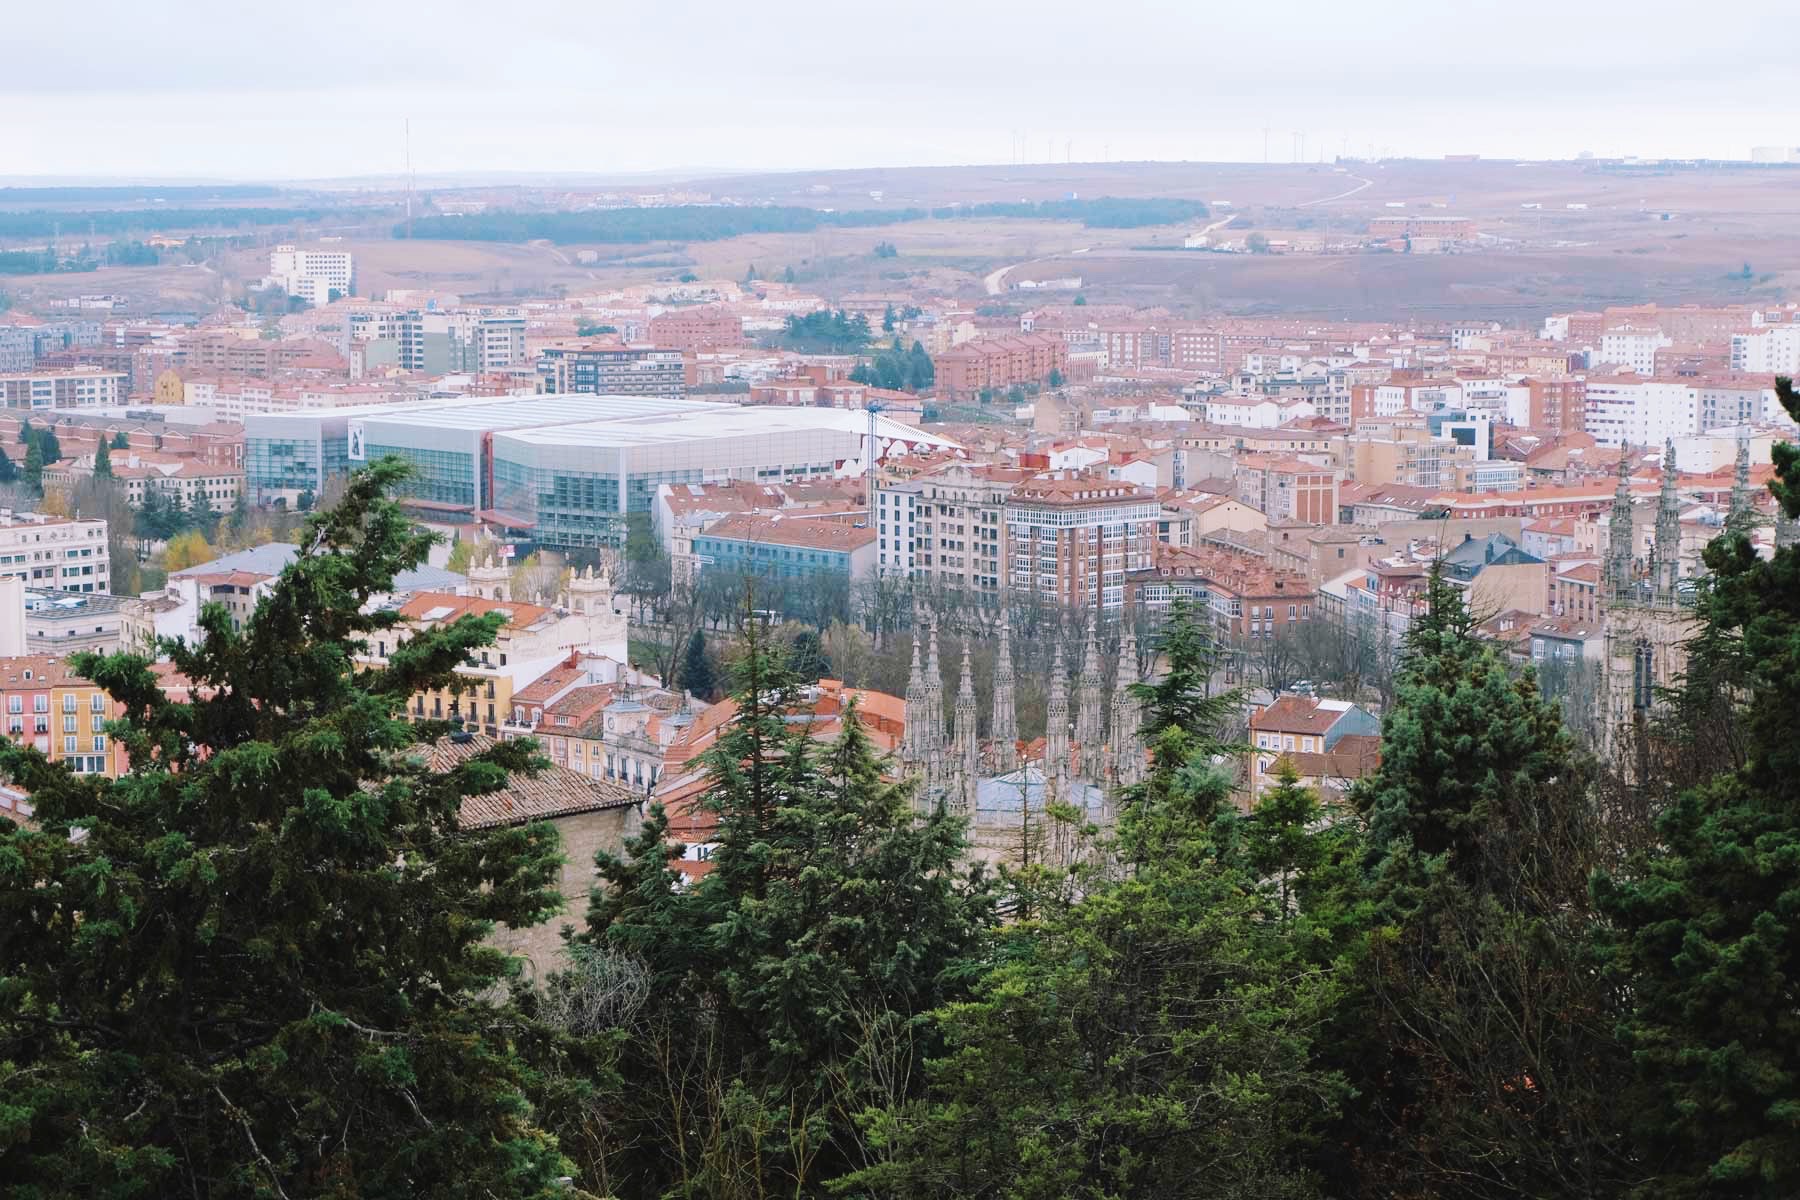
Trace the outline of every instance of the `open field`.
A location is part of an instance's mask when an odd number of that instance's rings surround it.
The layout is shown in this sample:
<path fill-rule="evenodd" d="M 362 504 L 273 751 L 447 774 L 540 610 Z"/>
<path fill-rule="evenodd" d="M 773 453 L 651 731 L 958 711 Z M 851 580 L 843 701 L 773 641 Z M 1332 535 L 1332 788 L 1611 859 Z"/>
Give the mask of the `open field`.
<path fill-rule="evenodd" d="M 363 292 L 425 287 L 473 296 L 580 294 L 693 273 L 741 279 L 752 265 L 766 278 L 792 269 L 798 282 L 827 296 L 886 290 L 1028 305 L 1037 294 L 1003 290 L 1025 280 L 1080 276 L 1089 298 L 1162 306 L 1186 314 L 1308 312 L 1348 317 L 1465 316 L 1528 321 L 1554 309 L 1638 301 L 1775 300 L 1800 290 L 1800 168 L 1735 166 L 1634 168 L 1617 164 L 1395 161 L 1341 164 L 1195 164 L 1095 163 L 825 172 L 697 180 L 683 186 L 722 197 L 853 209 L 1106 196 L 1175 196 L 1220 203 L 1213 219 L 1235 216 L 1256 230 L 1356 234 L 1378 215 L 1451 215 L 1471 218 L 1482 236 L 1476 248 L 1450 255 L 1246 256 L 1176 250 L 1193 226 L 1125 230 L 1085 228 L 1076 222 L 1010 219 L 926 220 L 888 226 L 750 235 L 715 242 L 577 246 L 388 239 L 364 228 L 339 243 L 356 254 Z M 206 267 L 111 268 L 85 274 L 0 278 L 0 287 L 27 303 L 87 292 L 115 292 L 160 302 L 211 303 L 263 273 L 267 245 L 292 233 L 274 230 Z M 871 251 L 878 240 L 894 243 L 900 256 L 877 260 Z M 601 261 L 583 266 L 575 255 L 591 248 Z M 1004 294 L 986 296 L 989 275 Z"/>

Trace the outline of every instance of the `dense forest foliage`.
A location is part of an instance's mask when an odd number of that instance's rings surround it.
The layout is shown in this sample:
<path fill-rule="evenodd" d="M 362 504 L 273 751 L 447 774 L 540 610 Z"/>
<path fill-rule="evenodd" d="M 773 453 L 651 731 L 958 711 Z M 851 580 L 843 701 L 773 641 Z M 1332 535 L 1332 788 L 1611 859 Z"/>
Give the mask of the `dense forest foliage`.
<path fill-rule="evenodd" d="M 475 215 L 428 217 L 412 221 L 410 236 L 418 238 L 512 242 L 543 239 L 558 244 L 593 243 L 632 244 L 659 241 L 710 241 L 757 233 L 805 233 L 828 228 L 876 227 L 926 219 L 1006 218 L 1077 221 L 1092 228 L 1132 228 L 1181 222 L 1208 215 L 1205 204 L 1192 200 L 1101 197 L 1093 200 L 994 202 L 945 207 L 839 211 L 797 206 L 682 206 L 606 209 L 578 212 L 493 211 Z M 405 225 L 395 227 L 394 237 L 409 236 Z"/>
<path fill-rule="evenodd" d="M 1401 648 L 1377 769 L 1341 795 L 1313 792 L 1290 770 L 1248 808 L 1235 802 L 1242 696 L 1214 686 L 1216 647 L 1203 615 L 1177 605 L 1156 626 L 1154 680 L 1133 688 L 1150 754 L 1145 780 L 1112 795 L 1113 822 L 1052 805 L 998 872 L 972 864 L 965 819 L 893 772 L 857 720 L 822 742 L 794 713 L 821 649 L 775 646 L 751 620 L 730 669 L 735 711 L 706 755 L 704 803 L 717 820 L 706 873 L 696 875 L 655 803 L 620 853 L 600 852 L 586 912 L 555 916 L 560 847 L 550 824 L 462 829 L 457 804 L 537 765 L 529 742 L 503 743 L 439 774 L 417 752 L 448 727 L 405 720 L 404 705 L 496 637 L 498 616 L 467 617 L 412 638 L 379 669 L 356 669 L 352 656 L 400 619 L 377 598 L 428 548 L 389 496 L 407 468 L 387 459 L 356 475 L 343 499 L 307 522 L 299 558 L 243 628 L 209 607 L 204 644 L 165 647 L 197 692 L 173 700 L 142 658 L 78 656 L 76 666 L 124 702 L 111 727 L 133 762 L 120 780 L 78 776 L 7 740 L 0 769 L 32 795 L 33 821 L 0 824 L 0 1188 L 15 1196 L 849 1197 L 1041 1200 L 1607 1197 L 1776 1200 L 1800 1194 L 1800 739 L 1800 546 L 1760 557 L 1739 525 L 1707 547 L 1689 669 L 1622 765 L 1584 753 L 1531 672 L 1483 637 L 1459 590 L 1437 572 Z M 497 925 L 569 921 L 564 970 L 530 985 L 483 939 Z M 1773 492 L 1787 519 L 1800 519 L 1800 448 L 1778 444 Z M 682 670 L 715 684 L 703 638 Z"/>

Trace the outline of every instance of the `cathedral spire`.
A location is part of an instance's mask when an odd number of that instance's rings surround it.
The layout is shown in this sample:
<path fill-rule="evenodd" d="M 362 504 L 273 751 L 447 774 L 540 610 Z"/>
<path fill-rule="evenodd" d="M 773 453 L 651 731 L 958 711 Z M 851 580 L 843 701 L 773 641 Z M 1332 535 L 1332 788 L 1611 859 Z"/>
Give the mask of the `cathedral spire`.
<path fill-rule="evenodd" d="M 1633 541 L 1632 505 L 1629 488 L 1629 444 L 1622 444 L 1614 496 L 1608 528 L 1608 544 L 1605 571 L 1605 589 L 1608 600 L 1628 594 L 1632 583 Z"/>
<path fill-rule="evenodd" d="M 1091 781 L 1103 778 L 1105 763 L 1105 723 L 1103 678 L 1097 632 L 1097 613 L 1090 609 L 1082 667 L 1077 683 L 1076 739 L 1082 777 Z"/>
<path fill-rule="evenodd" d="M 1046 740 L 1044 774 L 1046 787 L 1052 789 L 1059 799 L 1066 796 L 1066 780 L 1069 763 L 1069 707 L 1066 673 L 1061 643 L 1056 646 L 1049 684 L 1046 721 Z"/>
<path fill-rule="evenodd" d="M 1734 480 L 1727 520 L 1727 528 L 1740 529 L 1748 535 L 1755 521 L 1754 499 L 1750 483 L 1749 439 L 1745 437 L 1739 440 L 1736 458 Z"/>
<path fill-rule="evenodd" d="M 947 765 L 957 772 L 956 787 L 950 789 L 953 799 L 960 803 L 965 814 L 973 815 L 975 791 L 979 775 L 979 758 L 976 707 L 969 640 L 964 639 L 960 680 L 955 704 L 954 753 L 953 761 Z"/>
<path fill-rule="evenodd" d="M 1115 784 L 1121 787 L 1134 785 L 1143 777 L 1144 749 L 1140 738 L 1141 712 L 1139 700 L 1130 690 L 1139 679 L 1139 666 L 1135 639 L 1129 615 L 1126 615 L 1119 655 L 1118 673 L 1112 701 L 1112 773 Z"/>
<path fill-rule="evenodd" d="M 1014 690 L 1015 681 L 1010 640 L 1009 621 L 1004 603 L 1002 602 L 994 680 L 990 731 L 996 770 L 1002 774 L 1016 768 L 1017 717 Z"/>
<path fill-rule="evenodd" d="M 1679 503 L 1676 491 L 1677 461 L 1673 442 L 1666 440 L 1662 467 L 1662 481 L 1655 535 L 1655 582 L 1658 600 L 1673 601 L 1676 593 L 1676 584 L 1679 577 L 1680 533 Z"/>
<path fill-rule="evenodd" d="M 928 625 L 927 651 L 923 670 L 924 700 L 923 740 L 921 747 L 926 760 L 928 784 L 939 784 L 943 765 L 941 760 L 944 747 L 943 729 L 944 717 L 937 623 L 934 614 Z"/>
<path fill-rule="evenodd" d="M 911 664 L 905 699 L 902 759 L 908 766 L 916 768 L 924 760 L 923 741 L 926 734 L 926 700 L 922 651 L 918 626 L 914 625 Z"/>

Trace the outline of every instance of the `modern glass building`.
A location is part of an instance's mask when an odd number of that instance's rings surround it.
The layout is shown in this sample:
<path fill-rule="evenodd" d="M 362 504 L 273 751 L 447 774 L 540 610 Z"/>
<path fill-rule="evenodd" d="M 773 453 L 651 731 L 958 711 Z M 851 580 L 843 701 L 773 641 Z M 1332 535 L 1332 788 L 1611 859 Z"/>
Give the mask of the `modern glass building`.
<path fill-rule="evenodd" d="M 863 469 L 870 421 L 865 412 L 835 409 L 744 406 L 646 396 L 558 394 L 431 402 L 249 418 L 246 430 L 246 480 L 257 496 L 313 490 L 362 463 L 392 453 L 411 461 L 420 472 L 408 487 L 413 503 L 449 519 L 479 520 L 514 530 L 547 545 L 592 546 L 622 543 L 627 513 L 650 512 L 659 485 L 734 479 L 768 482 L 827 477 Z M 876 453 L 884 455 L 920 448 L 957 448 L 948 440 L 878 416 Z"/>

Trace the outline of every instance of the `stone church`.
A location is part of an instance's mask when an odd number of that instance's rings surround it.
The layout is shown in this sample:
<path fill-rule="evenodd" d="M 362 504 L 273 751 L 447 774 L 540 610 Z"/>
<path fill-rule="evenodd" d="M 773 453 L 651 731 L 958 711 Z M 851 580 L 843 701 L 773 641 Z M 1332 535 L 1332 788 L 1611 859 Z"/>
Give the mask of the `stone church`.
<path fill-rule="evenodd" d="M 996 629 L 997 649 L 988 738 L 981 738 L 968 644 L 965 640 L 950 722 L 945 722 L 943 698 L 950 681 L 940 660 L 938 623 L 930 612 L 921 610 L 915 622 L 912 666 L 905 699 L 905 733 L 898 757 L 907 770 L 921 779 L 920 803 L 933 804 L 941 799 L 951 811 L 969 817 L 975 855 L 988 861 L 1067 860 L 1072 853 L 1067 824 L 1046 819 L 1051 803 L 1071 807 L 1088 822 L 1105 830 L 1115 822 L 1114 791 L 1140 781 L 1147 767 L 1140 706 L 1129 686 L 1141 679 L 1138 651 L 1129 623 L 1123 623 L 1115 687 L 1107 695 L 1100 637 L 1094 615 L 1090 615 L 1080 670 L 1074 680 L 1073 712 L 1067 671 L 1059 646 L 1049 682 L 1046 736 L 1041 745 L 1023 746 L 1018 737 L 1010 624 L 1003 610 Z"/>

